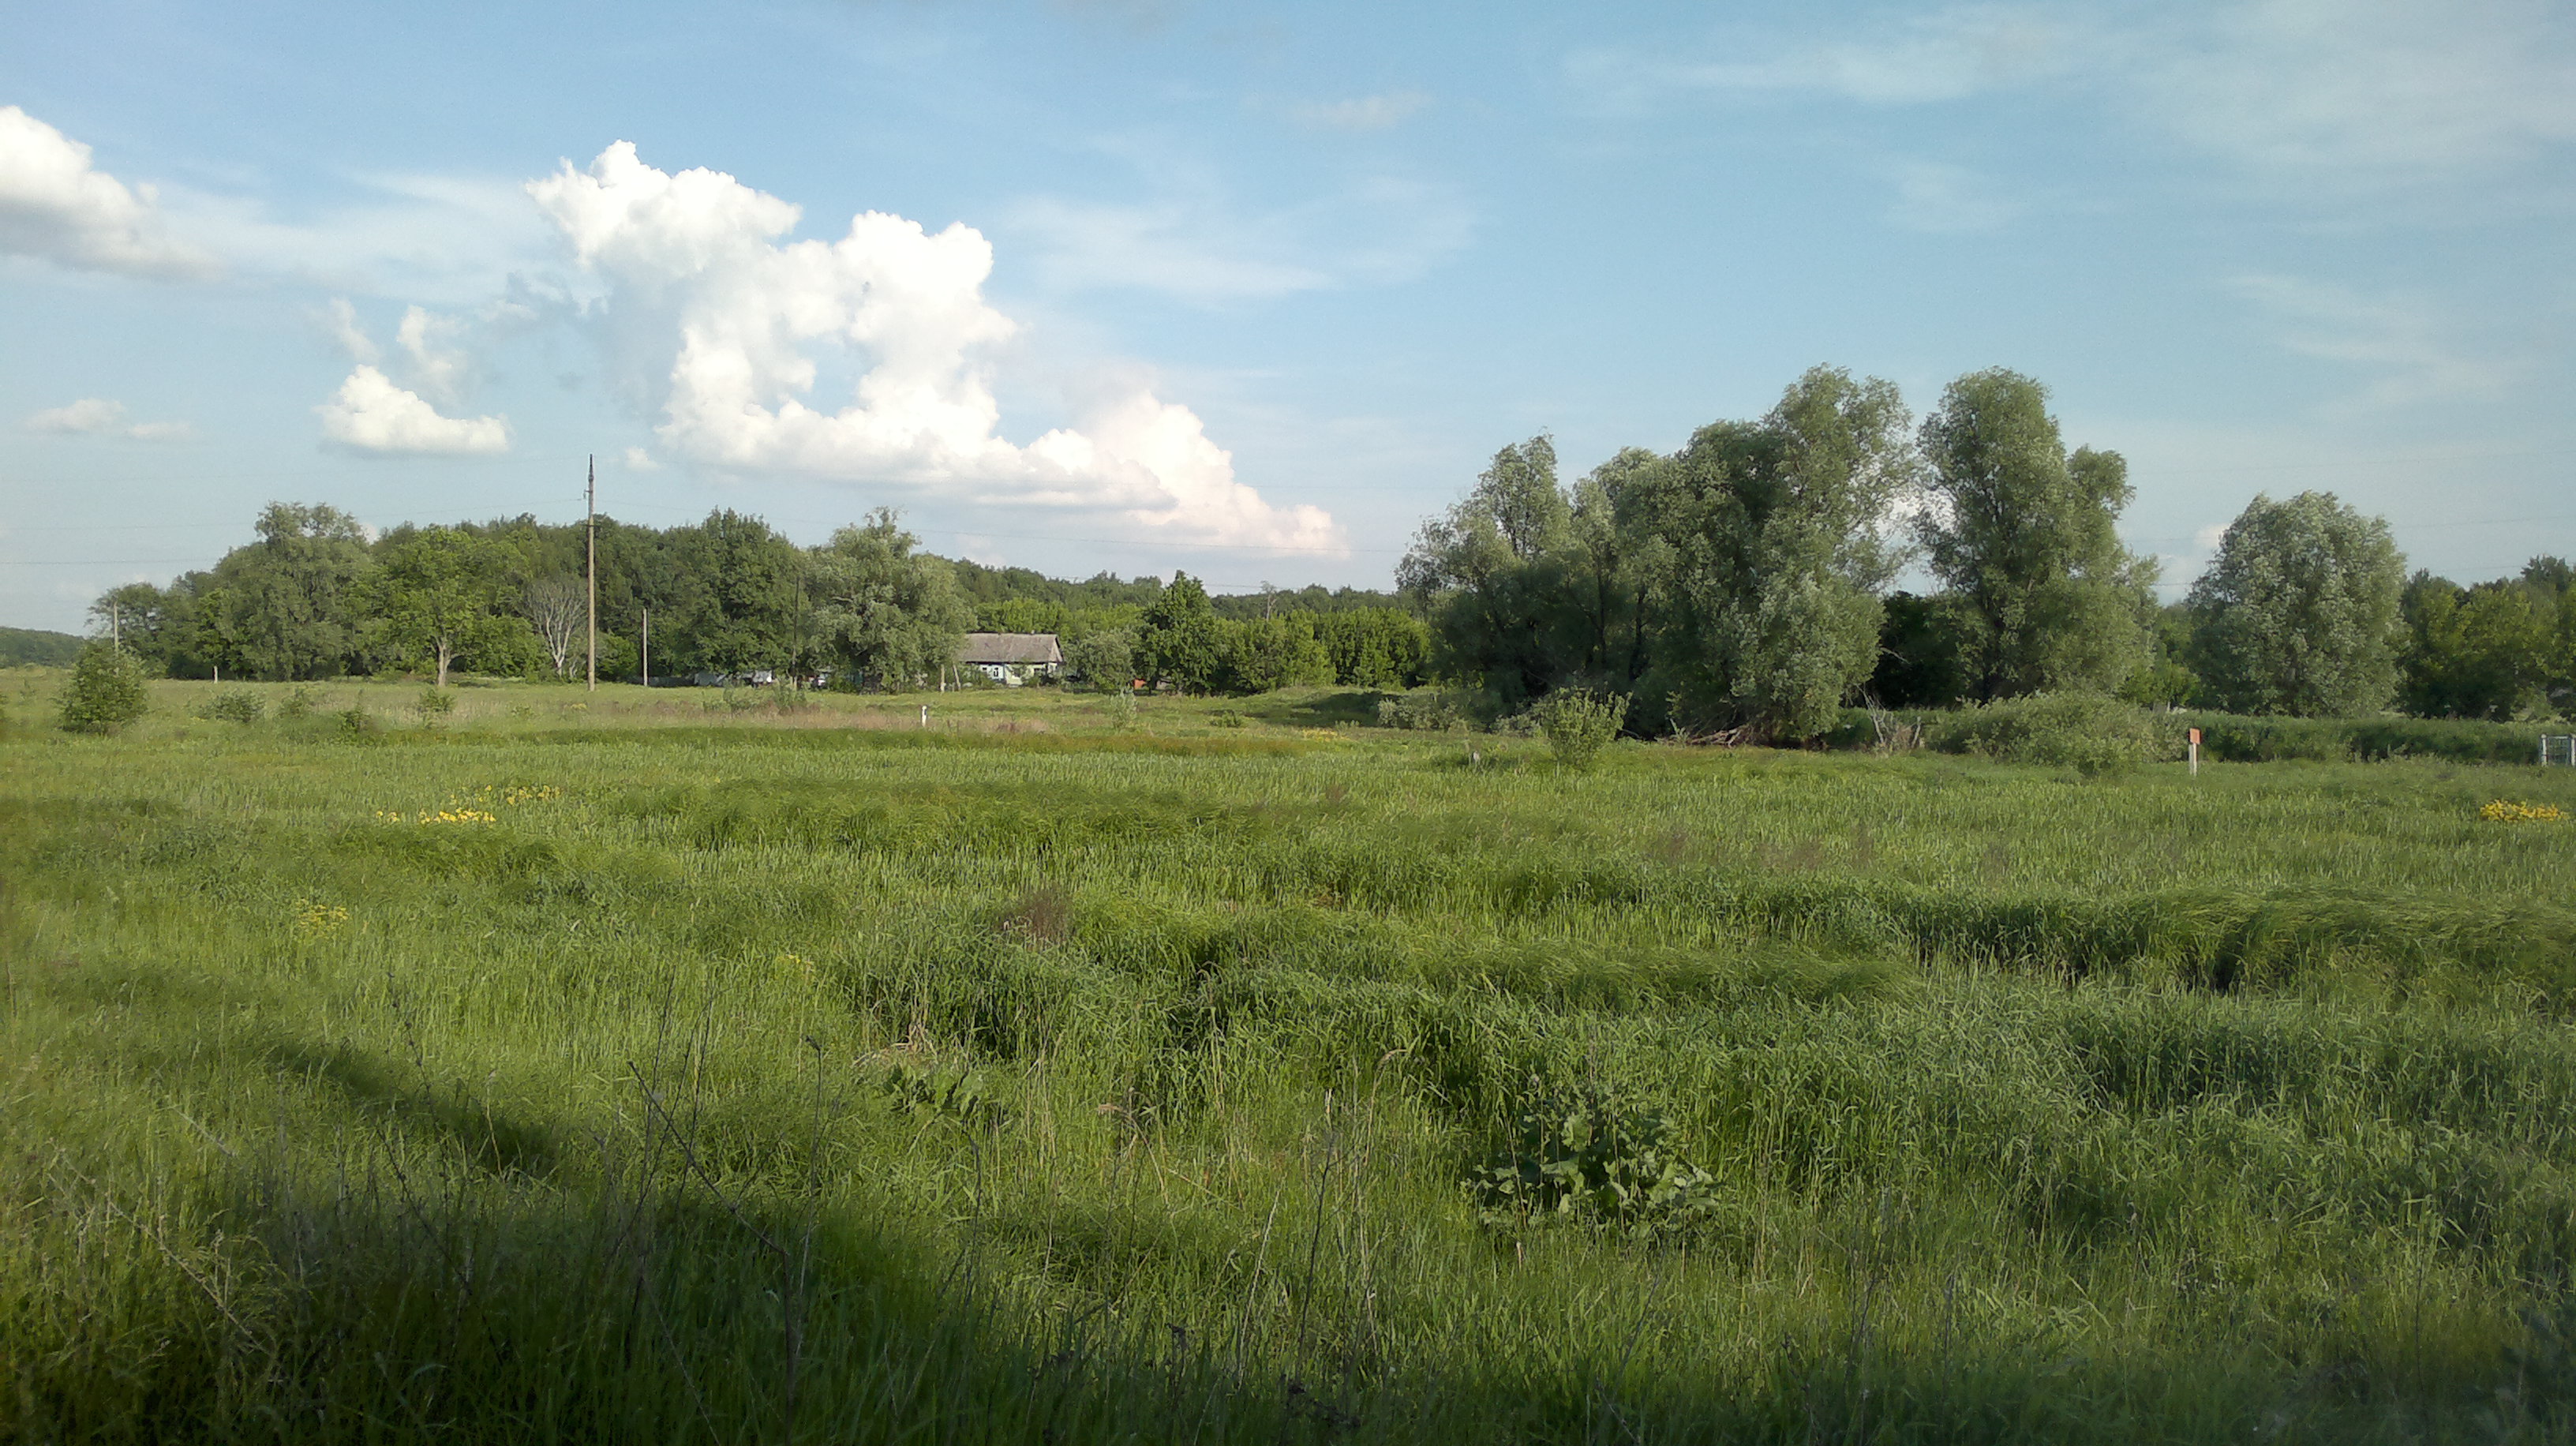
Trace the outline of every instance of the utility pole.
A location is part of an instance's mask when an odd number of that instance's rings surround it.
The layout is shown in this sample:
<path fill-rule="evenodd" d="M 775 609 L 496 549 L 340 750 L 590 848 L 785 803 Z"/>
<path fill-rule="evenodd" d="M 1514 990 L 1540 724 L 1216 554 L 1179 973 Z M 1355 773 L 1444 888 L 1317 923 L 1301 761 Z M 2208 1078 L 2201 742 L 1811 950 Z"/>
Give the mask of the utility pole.
<path fill-rule="evenodd" d="M 649 649 L 649 605 L 642 608 L 642 636 L 641 649 L 643 686 L 649 690 L 650 684 Z"/>
<path fill-rule="evenodd" d="M 597 615 L 595 468 L 595 455 L 590 459 L 586 496 L 588 612 L 588 689 L 595 693 L 597 684 Z"/>
<path fill-rule="evenodd" d="M 112 645 L 116 650 L 121 651 L 121 604 L 111 603 Z M 2543 757 L 2545 763 L 2545 740 L 2544 738 Z"/>

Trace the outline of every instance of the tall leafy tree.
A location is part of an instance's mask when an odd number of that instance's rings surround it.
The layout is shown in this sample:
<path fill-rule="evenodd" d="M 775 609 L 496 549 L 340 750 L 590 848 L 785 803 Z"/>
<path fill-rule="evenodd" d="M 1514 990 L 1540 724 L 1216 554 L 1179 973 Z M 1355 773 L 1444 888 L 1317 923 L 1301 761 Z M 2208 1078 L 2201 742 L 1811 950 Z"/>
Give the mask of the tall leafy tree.
<path fill-rule="evenodd" d="M 366 530 L 356 519 L 331 506 L 277 503 L 264 509 L 256 525 L 258 543 L 227 553 L 197 597 L 197 644 L 213 664 L 275 681 L 336 676 L 355 660 L 361 644 L 356 588 L 373 569 Z"/>
<path fill-rule="evenodd" d="M 956 658 L 957 647 L 972 620 L 972 609 L 945 560 L 915 552 L 919 539 L 901 528 L 892 510 L 879 508 L 862 525 L 840 528 L 827 546 L 814 550 L 809 559 L 809 584 L 815 603 L 814 625 L 821 649 L 851 678 L 896 691 L 919 686 Z"/>
<path fill-rule="evenodd" d="M 2115 520 L 2133 495 L 2120 454 L 2086 448 L 2068 454 L 2041 382 L 1999 367 L 1957 378 L 1922 427 L 1922 448 L 1930 470 L 1930 502 L 1919 529 L 1931 570 L 1946 586 L 1961 668 L 1973 696 L 1988 699 L 2046 690 L 2114 690 L 2147 660 L 2150 564 L 2132 557 L 2116 539 Z"/>
<path fill-rule="evenodd" d="M 1219 685 L 1226 660 L 1222 630 L 1201 582 L 1177 570 L 1170 584 L 1144 610 L 1137 627 L 1132 648 L 1133 662 L 1148 683 L 1169 683 L 1182 692 L 1211 692 Z"/>
<path fill-rule="evenodd" d="M 724 508 L 673 539 L 673 565 L 693 576 L 687 607 L 673 619 L 671 631 L 682 650 L 681 657 L 697 667 L 722 672 L 789 666 L 811 635 L 799 637 L 808 622 L 802 588 L 804 559 L 798 548 L 759 519 Z M 657 640 L 662 637 L 657 607 Z"/>
<path fill-rule="evenodd" d="M 388 543 L 378 568 L 365 590 L 387 642 L 404 654 L 433 663 L 437 686 L 445 687 L 451 668 L 463 657 L 490 665 L 497 661 L 515 661 L 512 645 L 528 635 L 526 622 L 509 611 L 507 551 L 493 539 L 452 528 L 432 526 Z"/>
<path fill-rule="evenodd" d="M 1504 711 L 1515 711 L 1562 682 L 1572 666 L 1557 635 L 1570 613 L 1564 590 L 1575 509 L 1558 485 L 1553 440 L 1541 435 L 1499 451 L 1468 494 L 1445 514 L 1424 524 L 1398 570 L 1399 586 L 1429 612 L 1442 672 L 1479 683 Z"/>
<path fill-rule="evenodd" d="M 2401 595 L 2400 611 L 2406 636 L 2399 663 L 2401 707 L 2417 716 L 2509 719 L 2544 702 L 2554 671 L 2557 636 L 2557 600 L 2554 591 L 2519 580 L 2502 580 L 2463 589 L 2445 579 L 2418 572 Z"/>
<path fill-rule="evenodd" d="M 1881 606 L 1875 594 L 1897 565 L 1880 527 L 1913 472 L 1908 416 L 1894 385 L 1819 366 L 1791 385 L 1771 412 L 1758 422 L 1723 422 L 1702 428 L 1679 454 L 1622 478 L 1615 501 L 1644 576 L 1651 666 L 1635 687 L 1644 719 L 1695 729 L 1741 729 L 1755 736 L 1804 737 L 1828 727 L 1838 706 L 1868 679 L 1876 662 Z"/>
<path fill-rule="evenodd" d="M 2208 701 L 2233 712 L 2345 717 L 2386 707 L 2395 691 L 2404 564 L 2383 519 L 2363 516 L 2329 493 L 2306 492 L 2280 502 L 2259 494 L 2227 529 L 2216 558 L 2191 591 L 2192 664 Z"/>

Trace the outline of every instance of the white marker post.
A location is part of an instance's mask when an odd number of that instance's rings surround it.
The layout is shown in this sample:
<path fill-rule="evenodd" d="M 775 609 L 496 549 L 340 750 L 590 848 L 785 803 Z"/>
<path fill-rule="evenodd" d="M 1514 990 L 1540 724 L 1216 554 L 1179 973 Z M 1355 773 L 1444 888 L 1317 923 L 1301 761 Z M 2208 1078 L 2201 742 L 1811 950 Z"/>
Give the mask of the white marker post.
<path fill-rule="evenodd" d="M 927 704 L 923 704 L 921 710 L 921 726 L 926 729 L 928 722 L 928 718 L 929 708 Z"/>
<path fill-rule="evenodd" d="M 2188 753 L 2190 774 L 2196 777 L 2199 768 L 2202 737 L 2201 729 L 2191 727 L 2188 731 Z"/>

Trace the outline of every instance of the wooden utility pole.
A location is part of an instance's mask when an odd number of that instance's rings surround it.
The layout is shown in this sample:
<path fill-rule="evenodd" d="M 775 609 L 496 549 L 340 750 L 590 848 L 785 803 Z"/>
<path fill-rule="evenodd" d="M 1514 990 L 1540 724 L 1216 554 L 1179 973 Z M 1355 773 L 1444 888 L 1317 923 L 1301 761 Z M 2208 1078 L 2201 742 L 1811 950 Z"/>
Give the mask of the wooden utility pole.
<path fill-rule="evenodd" d="M 595 455 L 590 459 L 586 496 L 588 615 L 588 690 L 595 692 L 597 684 L 597 617 L 595 459 Z"/>
<path fill-rule="evenodd" d="M 641 650 L 643 686 L 649 690 L 650 684 L 649 649 L 649 605 L 642 608 L 642 635 Z"/>

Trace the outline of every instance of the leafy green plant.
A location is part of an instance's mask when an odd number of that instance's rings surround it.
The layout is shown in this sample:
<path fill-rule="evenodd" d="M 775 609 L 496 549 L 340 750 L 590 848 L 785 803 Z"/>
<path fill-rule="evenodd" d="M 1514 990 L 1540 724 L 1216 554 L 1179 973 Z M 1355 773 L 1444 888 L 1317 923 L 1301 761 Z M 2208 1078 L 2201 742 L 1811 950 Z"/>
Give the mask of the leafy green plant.
<path fill-rule="evenodd" d="M 282 719 L 299 719 L 309 716 L 318 706 L 321 698 L 320 691 L 310 684 L 299 684 L 290 688 L 278 706 L 278 716 Z"/>
<path fill-rule="evenodd" d="M 920 1122 L 938 1121 L 963 1127 L 988 1127 L 1000 1122 L 1003 1112 L 988 1079 L 981 1071 L 958 1065 L 928 1065 L 905 1062 L 892 1065 L 880 1079 L 880 1090 L 896 1112 Z"/>
<path fill-rule="evenodd" d="M 345 736 L 354 738 L 370 736 L 380 731 L 379 722 L 362 706 L 355 705 L 337 714 L 339 731 Z"/>
<path fill-rule="evenodd" d="M 1601 750 L 1617 735 L 1626 715 L 1629 700 L 1623 695 L 1602 694 L 1580 689 L 1561 689 L 1540 700 L 1531 710 L 1537 730 L 1546 738 L 1560 766 L 1581 770 L 1591 768 Z"/>
<path fill-rule="evenodd" d="M 425 727 L 452 714 L 455 707 L 455 696 L 449 689 L 434 686 L 421 691 L 415 701 L 414 707 Z"/>
<path fill-rule="evenodd" d="M 1933 724 L 1929 742 L 1940 751 L 1972 754 L 2003 762 L 2070 767 L 2089 776 L 2176 756 L 2182 726 L 2172 715 L 2149 713 L 2104 694 L 2060 693 L 2001 700 L 1958 712 Z"/>
<path fill-rule="evenodd" d="M 1507 1228 L 1553 1219 L 1650 1235 L 1681 1230 L 1715 1213 L 1715 1178 L 1676 1152 L 1666 1116 L 1618 1097 L 1594 1081 L 1552 1088 L 1533 1077 L 1529 1101 L 1519 1114 L 1511 1141 L 1489 1163 L 1473 1171 L 1468 1184 L 1486 1223 Z"/>
<path fill-rule="evenodd" d="M 265 700 L 257 691 L 246 688 L 219 689 L 196 709 L 196 716 L 209 720 L 229 721 L 247 724 L 259 722 L 265 713 Z"/>
<path fill-rule="evenodd" d="M 1463 722 L 1463 717 L 1454 700 L 1443 692 L 1427 693 L 1383 697 L 1377 703 L 1377 723 L 1380 727 L 1420 731 L 1447 731 Z"/>
<path fill-rule="evenodd" d="M 1242 713 L 1231 710 L 1217 710 L 1208 717 L 1210 726 L 1225 729 L 1240 729 L 1246 726 L 1246 718 Z"/>
<path fill-rule="evenodd" d="M 100 639 L 84 646 L 60 702 L 60 726 L 71 732 L 112 733 L 145 715 L 148 705 L 141 666 L 130 654 L 111 643 Z"/>

